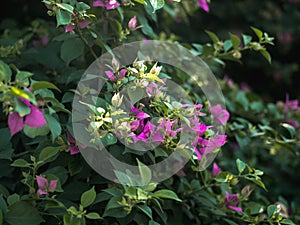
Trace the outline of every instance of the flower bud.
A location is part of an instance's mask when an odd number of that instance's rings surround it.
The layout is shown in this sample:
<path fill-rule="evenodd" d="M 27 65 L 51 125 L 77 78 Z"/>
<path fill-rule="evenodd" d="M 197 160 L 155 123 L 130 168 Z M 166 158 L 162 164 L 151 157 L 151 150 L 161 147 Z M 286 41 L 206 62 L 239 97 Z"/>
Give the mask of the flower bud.
<path fill-rule="evenodd" d="M 121 103 L 122 105 L 123 97 L 125 96 L 122 96 L 124 95 L 120 96 L 120 93 L 116 93 L 118 94 L 115 94 L 112 98 L 111 102 L 113 106 L 118 107 L 120 107 Z"/>

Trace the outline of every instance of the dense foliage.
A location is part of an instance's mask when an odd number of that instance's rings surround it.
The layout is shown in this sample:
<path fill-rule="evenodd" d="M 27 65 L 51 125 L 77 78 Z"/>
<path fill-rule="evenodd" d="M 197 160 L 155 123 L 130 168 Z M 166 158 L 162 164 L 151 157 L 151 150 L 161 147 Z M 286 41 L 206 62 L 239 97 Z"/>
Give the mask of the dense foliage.
<path fill-rule="evenodd" d="M 0 99 L 2 106 L 0 133 L 0 224 L 20 225 L 59 224 L 69 225 L 98 224 L 121 225 L 132 224 L 147 225 L 208 224 L 212 225 L 261 224 L 298 224 L 300 220 L 300 200 L 298 192 L 298 173 L 300 166 L 300 139 L 299 131 L 300 113 L 298 99 L 299 69 L 297 56 L 299 31 L 297 26 L 300 16 L 298 0 L 270 1 L 164 0 L 44 0 L 40 1 L 11 1 L 1 15 L 0 32 Z M 87 140 L 76 140 L 77 136 L 72 123 L 74 96 L 84 98 L 87 93 L 95 93 L 93 89 L 77 89 L 77 85 L 85 71 L 98 57 L 120 45 L 136 41 L 146 45 L 152 39 L 180 44 L 194 57 L 202 59 L 216 75 L 225 99 L 226 109 L 219 105 L 211 105 L 200 88 L 201 84 L 183 72 L 161 63 L 138 60 L 127 66 L 123 66 L 113 57 L 99 78 L 89 74 L 86 79 L 103 81 L 104 87 L 93 105 L 78 101 L 89 114 L 81 115 L 88 118 Z M 98 174 L 80 153 L 92 144 L 104 145 L 115 158 L 138 166 L 142 182 L 130 185 L 130 172 L 115 173 L 120 180 L 128 179 L 127 183 L 114 182 Z M 173 176 L 161 182 L 148 183 L 154 175 L 147 165 L 162 161 L 178 150 L 178 146 L 191 154 L 185 166 L 174 164 Z M 180 101 L 165 93 L 165 85 L 172 81 L 181 85 L 187 98 Z M 152 150 L 136 151 L 128 147 L 133 144 L 141 144 L 149 142 L 156 146 Z M 181 142 L 181 136 L 192 134 L 191 146 Z M 128 84 L 135 93 L 126 95 L 120 90 Z M 170 55 L 177 60 L 184 54 Z M 122 107 L 125 103 L 128 114 Z M 155 122 L 149 118 L 158 118 Z"/>

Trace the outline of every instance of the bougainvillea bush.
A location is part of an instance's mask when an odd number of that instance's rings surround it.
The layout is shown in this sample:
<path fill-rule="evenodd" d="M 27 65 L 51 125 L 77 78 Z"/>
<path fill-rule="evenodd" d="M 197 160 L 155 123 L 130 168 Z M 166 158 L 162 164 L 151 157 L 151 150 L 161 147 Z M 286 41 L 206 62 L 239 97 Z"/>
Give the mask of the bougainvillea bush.
<path fill-rule="evenodd" d="M 107 0 L 82 1 L 72 0 L 44 0 L 23 2 L 10 1 L 12 12 L 0 22 L 0 99 L 1 103 L 0 150 L 0 224 L 21 225 L 57 224 L 72 225 L 96 224 L 111 225 L 162 225 L 201 224 L 213 225 L 260 224 L 298 224 L 300 220 L 300 205 L 299 190 L 300 146 L 299 137 L 300 108 L 295 91 L 289 92 L 293 85 L 293 75 L 298 69 L 297 63 L 281 61 L 281 57 L 290 52 L 293 36 L 298 32 L 291 21 L 299 19 L 298 1 L 237 1 L 175 0 Z M 216 75 L 224 96 L 225 105 L 220 104 L 212 105 L 201 89 L 201 85 L 182 71 L 157 61 L 135 60 L 129 65 L 121 65 L 113 54 L 104 71 L 96 76 L 90 74 L 85 78 L 103 80 L 103 88 L 96 96 L 95 104 L 89 104 L 84 100 L 87 95 L 96 91 L 91 88 L 77 85 L 88 67 L 102 55 L 123 44 L 140 41 L 141 45 L 148 45 L 152 39 L 182 46 L 192 56 L 203 60 Z M 122 182 L 108 179 L 95 171 L 82 154 L 89 146 L 98 145 L 106 148 L 112 156 L 127 163 L 137 166 L 141 183 L 132 182 L 129 171 L 119 171 L 115 174 Z M 154 176 L 147 165 L 161 162 L 180 148 L 188 159 L 185 165 L 174 164 L 171 171 L 173 175 L 159 182 L 149 182 Z M 82 118 L 87 118 L 88 124 L 84 132 L 90 137 L 80 141 L 74 130 L 74 96 L 80 96 L 81 100 L 75 103 L 83 109 Z M 180 85 L 186 98 L 177 99 L 167 93 L 168 82 L 174 82 Z M 287 88 L 279 91 L 287 94 L 279 100 L 278 90 L 271 87 L 270 72 L 277 82 L 282 81 Z M 240 14 L 247 18 L 246 29 L 237 18 Z M 281 26 L 272 26 L 272 16 L 281 22 Z M 184 56 L 180 52 L 171 56 L 175 61 Z M 145 146 L 139 152 L 127 146 Z M 127 85 L 134 93 L 121 91 Z M 151 149 L 147 149 L 145 143 L 150 143 Z M 274 65 L 271 57 L 276 57 Z M 250 81 L 250 86 L 244 81 Z"/>

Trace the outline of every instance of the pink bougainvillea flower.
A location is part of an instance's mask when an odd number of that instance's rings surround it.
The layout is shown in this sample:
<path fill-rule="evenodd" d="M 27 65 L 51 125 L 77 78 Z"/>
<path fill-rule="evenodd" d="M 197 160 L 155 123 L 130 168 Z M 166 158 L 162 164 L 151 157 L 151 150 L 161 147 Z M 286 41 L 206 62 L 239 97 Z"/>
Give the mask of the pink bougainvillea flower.
<path fill-rule="evenodd" d="M 207 154 L 211 152 L 224 145 L 226 141 L 226 135 L 218 135 L 218 134 L 212 137 L 208 140 L 201 137 L 198 138 L 198 145 L 201 147 L 194 146 L 194 150 L 197 155 L 199 161 L 200 160 L 202 159 L 202 155 Z"/>
<path fill-rule="evenodd" d="M 223 108 L 219 105 L 214 106 L 210 107 L 210 111 L 213 117 L 214 121 L 218 123 L 218 124 L 225 125 L 229 118 L 229 112 L 225 109 L 221 109 Z"/>
<path fill-rule="evenodd" d="M 68 130 L 67 133 L 67 139 L 69 143 L 69 148 L 71 156 L 72 155 L 78 154 L 80 151 L 78 145 L 83 148 L 84 148 L 88 147 L 84 144 L 80 143 L 77 144 L 76 140 L 75 139 Z"/>
<path fill-rule="evenodd" d="M 8 125 L 12 136 L 23 129 L 25 125 L 32 127 L 40 127 L 46 125 L 46 121 L 44 117 L 43 112 L 37 107 L 31 104 L 28 100 L 23 99 L 19 99 L 26 104 L 29 108 L 30 109 L 30 113 L 29 114 L 24 116 L 25 117 L 20 116 L 18 112 L 14 112 L 8 115 Z"/>
<path fill-rule="evenodd" d="M 212 177 L 216 177 L 218 174 L 222 172 L 222 171 L 217 164 L 217 163 L 214 162 L 213 164 Z"/>
<path fill-rule="evenodd" d="M 57 186 L 58 180 L 52 180 L 51 179 L 50 184 L 47 179 L 40 176 L 36 176 L 36 178 L 38 186 L 38 192 L 40 195 L 44 195 L 49 193 L 50 192 L 54 192 Z"/>
<path fill-rule="evenodd" d="M 121 69 L 119 73 L 119 78 L 120 80 L 124 78 L 127 72 L 127 70 L 125 69 Z"/>
<path fill-rule="evenodd" d="M 40 40 L 33 40 L 33 46 L 36 48 L 46 47 L 48 45 L 49 39 L 47 36 L 45 36 Z"/>
<path fill-rule="evenodd" d="M 200 6 L 204 11 L 209 12 L 209 7 L 206 0 L 198 0 L 198 2 Z"/>
<path fill-rule="evenodd" d="M 229 194 L 226 190 L 226 196 L 224 200 L 224 203 L 227 208 L 238 212 L 242 212 L 243 211 L 241 207 L 237 207 L 237 206 L 239 202 L 239 198 L 237 194 Z"/>
<path fill-rule="evenodd" d="M 111 82 L 114 82 L 115 81 L 115 77 L 113 72 L 109 70 L 107 71 L 105 71 L 106 76 L 108 77 Z"/>
<path fill-rule="evenodd" d="M 134 116 L 141 120 L 141 119 L 145 119 L 151 117 L 146 113 L 141 110 L 141 109 L 133 107 L 132 106 L 130 111 L 132 114 Z"/>
<path fill-rule="evenodd" d="M 93 2 L 93 6 L 96 7 L 106 7 L 107 10 L 111 10 L 116 8 L 120 6 L 120 3 L 115 0 L 96 0 Z"/>
<path fill-rule="evenodd" d="M 72 16 L 72 20 L 73 20 L 72 24 L 68 24 L 65 28 L 65 32 L 69 32 L 74 30 L 75 28 L 74 20 L 75 22 L 76 20 L 76 19 L 78 16 L 78 14 L 73 14 Z M 82 29 L 86 27 L 90 24 L 90 21 L 86 19 L 78 19 L 77 23 L 80 28 Z"/>
<path fill-rule="evenodd" d="M 298 100 L 289 100 L 289 95 L 286 95 L 286 100 L 284 104 L 284 110 L 285 114 L 288 110 L 296 111 L 299 110 L 299 104 Z"/>
<path fill-rule="evenodd" d="M 135 15 L 133 18 L 131 18 L 128 24 L 128 28 L 132 31 L 136 30 L 142 27 L 143 26 L 137 26 L 137 20 Z"/>
<path fill-rule="evenodd" d="M 133 31 L 134 30 L 136 30 L 137 20 L 135 15 L 133 18 L 131 18 L 128 24 L 129 29 Z"/>

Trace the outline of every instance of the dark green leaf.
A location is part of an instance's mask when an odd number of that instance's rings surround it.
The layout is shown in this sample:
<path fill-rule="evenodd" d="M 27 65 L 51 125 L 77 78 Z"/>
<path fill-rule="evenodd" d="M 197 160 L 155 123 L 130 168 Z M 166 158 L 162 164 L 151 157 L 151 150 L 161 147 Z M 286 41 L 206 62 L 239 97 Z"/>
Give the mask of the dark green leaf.
<path fill-rule="evenodd" d="M 11 77 L 11 70 L 8 65 L 1 60 L 0 61 L 0 81 L 2 81 L 6 82 L 10 81 Z"/>
<path fill-rule="evenodd" d="M 69 39 L 65 41 L 64 42 L 61 47 L 61 58 L 68 64 L 73 60 L 77 58 L 83 54 L 84 50 L 84 43 L 79 39 Z"/>
<path fill-rule="evenodd" d="M 89 206 L 95 201 L 96 197 L 96 192 L 94 188 L 94 187 L 89 190 L 83 193 L 81 197 L 81 204 L 83 207 L 87 207 Z"/>
<path fill-rule="evenodd" d="M 46 161 L 51 158 L 55 156 L 59 151 L 60 147 L 53 147 L 49 146 L 45 148 L 41 151 L 41 152 L 39 156 L 39 161 Z"/>
<path fill-rule="evenodd" d="M 42 222 L 44 222 L 43 218 L 40 216 L 38 210 L 29 203 L 22 201 L 20 201 L 8 207 L 8 211 L 5 217 L 5 220 L 11 225 L 38 225 Z"/>
<path fill-rule="evenodd" d="M 60 135 L 62 130 L 61 127 L 60 123 L 53 117 L 50 115 L 46 114 L 44 115 L 47 122 L 47 124 L 51 132 L 52 136 L 52 142 L 54 142 L 56 138 Z"/>
<path fill-rule="evenodd" d="M 54 89 L 60 92 L 61 92 L 59 88 L 53 84 L 49 82 L 45 81 L 38 81 L 40 82 L 36 82 L 31 85 L 31 91 L 33 91 L 33 92 L 40 89 Z"/>
<path fill-rule="evenodd" d="M 176 193 L 170 190 L 164 189 L 157 191 L 152 194 L 153 197 L 156 197 L 170 199 L 175 200 L 181 202 L 181 201 L 176 194 Z"/>
<path fill-rule="evenodd" d="M 146 205 L 138 205 L 137 208 L 145 214 L 151 219 L 152 219 L 152 211 L 150 207 Z"/>

